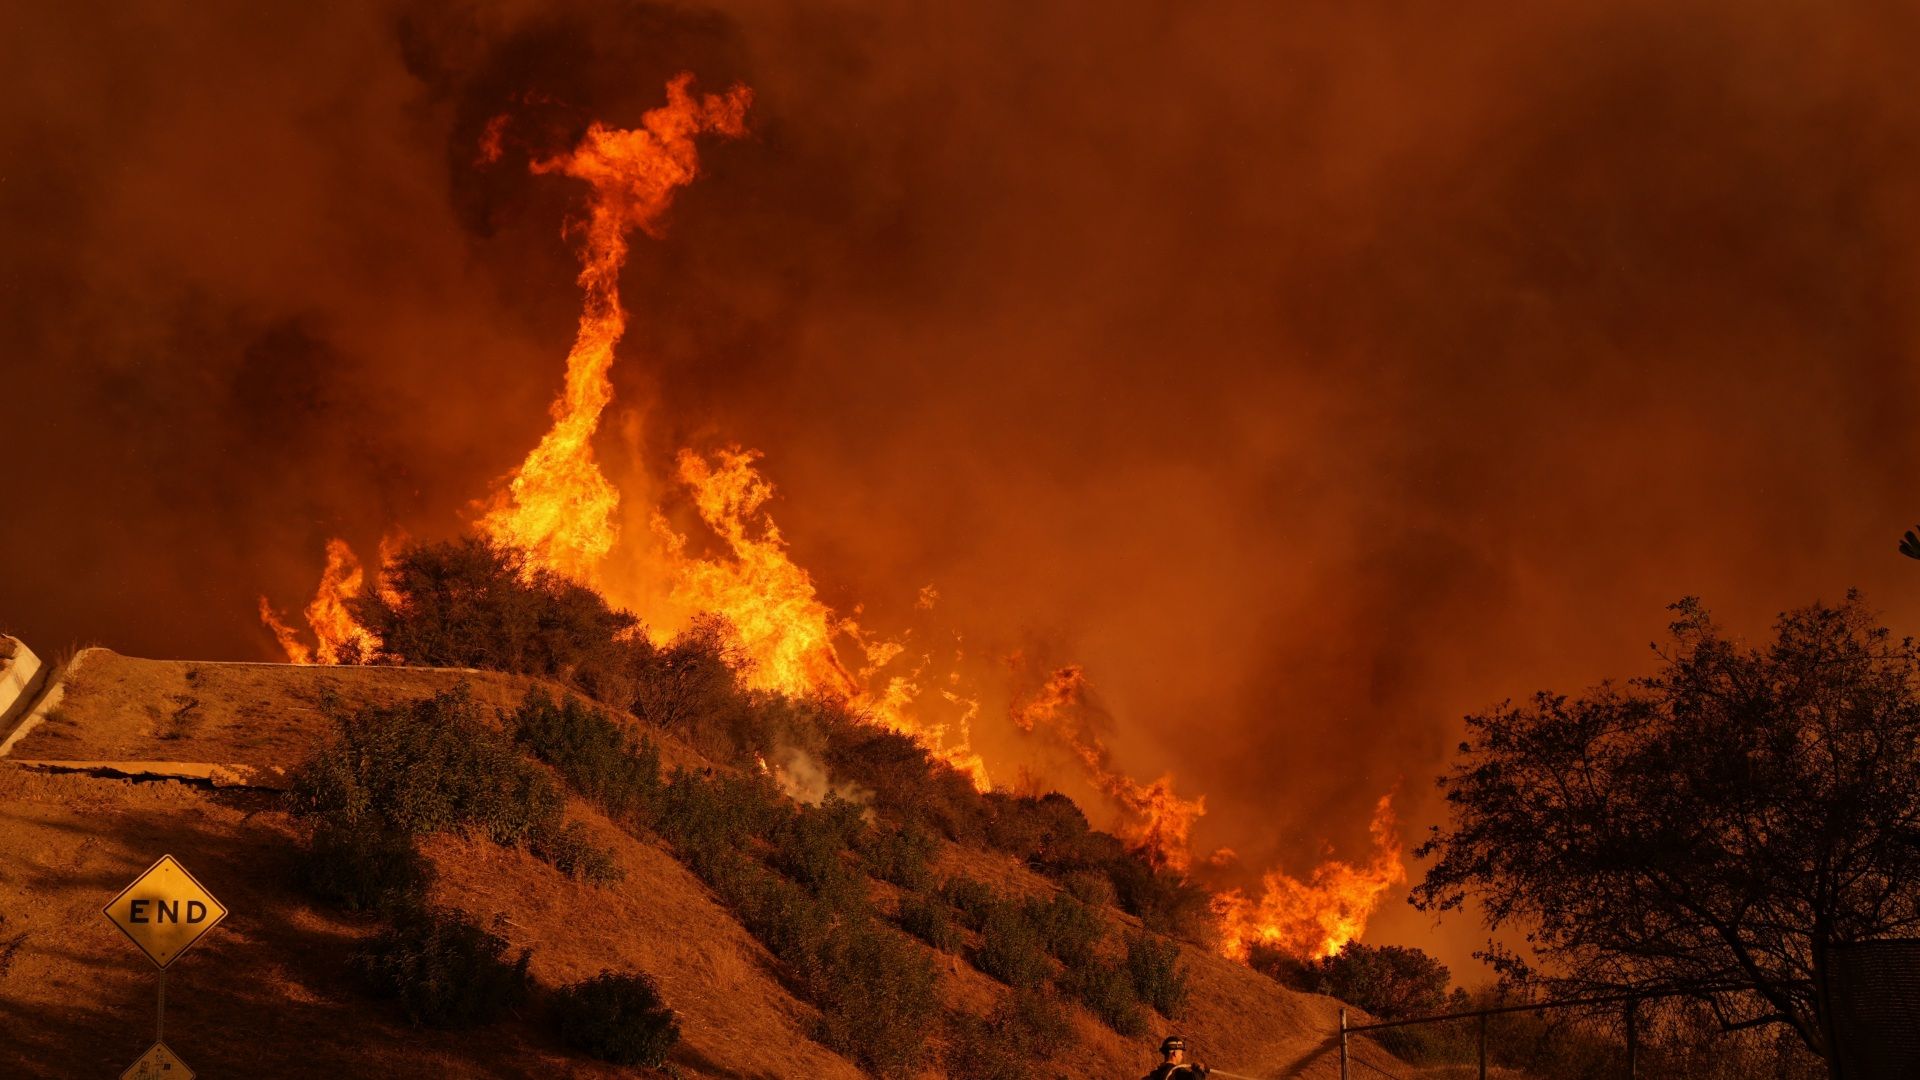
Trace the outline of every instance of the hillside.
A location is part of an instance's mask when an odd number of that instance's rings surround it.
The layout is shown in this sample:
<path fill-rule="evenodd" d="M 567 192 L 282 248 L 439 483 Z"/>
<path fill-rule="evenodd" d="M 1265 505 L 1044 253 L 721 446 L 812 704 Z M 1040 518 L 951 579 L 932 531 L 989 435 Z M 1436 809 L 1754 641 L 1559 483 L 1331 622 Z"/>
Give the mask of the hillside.
<path fill-rule="evenodd" d="M 381 924 L 376 916 L 343 913 L 315 902 L 298 884 L 299 830 L 279 805 L 285 773 L 313 755 L 334 732 L 330 711 L 403 703 L 466 683 L 479 703 L 507 710 L 538 684 L 559 698 L 564 688 L 492 672 L 390 667 L 309 667 L 137 660 L 99 649 L 84 651 L 36 692 L 32 717 L 15 708 L 5 734 L 29 719 L 0 773 L 0 1073 L 25 1076 L 116 1075 L 152 1041 L 154 970 L 100 914 L 101 905 L 163 852 L 175 854 L 233 913 L 169 973 L 167 1040 L 201 1076 L 608 1076 L 636 1074 L 564 1050 L 535 1004 L 499 1025 L 452 1033 L 412 1027 L 391 1004 L 366 996 L 348 958 Z M 445 834 L 423 845 L 438 874 L 433 899 L 491 921 L 514 948 L 531 947 L 534 982 L 552 988 L 610 968 L 646 971 L 678 1014 L 684 1038 L 670 1060 L 684 1077 L 860 1077 L 861 1069 L 810 1038 L 819 1014 L 795 993 L 790 975 L 662 840 L 618 828 L 585 801 L 570 797 L 567 813 L 610 850 L 625 879 L 605 887 L 571 879 L 521 849 Z M 1337 1076 L 1329 1042 L 1339 1003 L 1290 991 L 1242 966 L 1183 945 L 1192 1001 L 1179 1026 L 1212 1064 L 1256 1077 Z M 1166 1019 L 1151 1015 L 1152 1037 L 1123 1039 L 1075 1006 L 1073 1045 L 1037 1075 L 1133 1077 L 1145 1072 Z M 1011 893 L 1048 896 L 1059 886 L 1002 853 L 943 842 L 934 863 L 940 876 L 961 872 Z M 985 1014 L 1007 989 L 957 956 L 937 953 L 940 999 L 947 1008 Z M 723 769 L 665 731 L 649 731 L 665 766 Z M 877 907 L 886 911 L 896 891 L 874 882 Z M 1405 1068 L 1366 1046 L 1367 1060 L 1403 1073 Z M 1109 907 L 1103 917 L 1136 929 L 1139 922 Z"/>

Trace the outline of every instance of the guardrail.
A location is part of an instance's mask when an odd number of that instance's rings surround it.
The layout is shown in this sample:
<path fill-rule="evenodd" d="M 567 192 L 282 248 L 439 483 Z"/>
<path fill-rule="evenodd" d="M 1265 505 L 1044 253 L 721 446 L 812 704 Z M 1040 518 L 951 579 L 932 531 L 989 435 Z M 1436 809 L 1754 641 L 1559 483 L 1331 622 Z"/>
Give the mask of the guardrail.
<path fill-rule="evenodd" d="M 1478 1078 L 1484 1080 L 1488 1077 L 1488 1018 L 1497 1015 L 1555 1009 L 1623 1005 L 1628 1079 L 1636 1077 L 1638 1050 L 1638 1005 L 1643 1001 L 1737 991 L 1750 988 L 1741 985 L 1729 984 L 1661 990 L 1639 991 L 1589 997 L 1491 1007 L 1453 1013 L 1375 1022 L 1362 1025 L 1350 1025 L 1346 1008 L 1339 1010 L 1339 1059 L 1341 1080 L 1351 1080 L 1350 1062 L 1359 1060 L 1349 1057 L 1349 1035 L 1387 1029 L 1478 1018 Z M 1383 1072 L 1376 1067 L 1367 1065 L 1377 1072 Z"/>

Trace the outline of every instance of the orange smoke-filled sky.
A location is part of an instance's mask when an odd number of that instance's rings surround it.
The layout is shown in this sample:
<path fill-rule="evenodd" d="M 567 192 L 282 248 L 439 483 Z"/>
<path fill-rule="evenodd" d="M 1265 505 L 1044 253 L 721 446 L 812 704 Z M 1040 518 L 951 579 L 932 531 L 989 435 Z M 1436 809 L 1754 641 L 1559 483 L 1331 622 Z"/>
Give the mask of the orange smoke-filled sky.
<path fill-rule="evenodd" d="M 0 15 L 0 533 L 0 622 L 46 652 L 88 641 L 150 656 L 272 658 L 254 598 L 298 609 L 333 534 L 369 553 L 386 528 L 447 536 L 543 434 L 579 306 L 576 254 L 559 229 L 581 192 L 525 164 L 570 146 L 593 120 L 633 125 L 676 71 L 754 88 L 749 137 L 710 145 L 656 238 L 636 236 L 621 288 L 630 316 L 599 456 L 630 499 L 664 486 L 678 447 L 756 446 L 779 493 L 772 511 L 828 603 L 874 624 L 950 636 L 983 662 L 1081 663 L 1113 719 L 1113 761 L 1207 798 L 1201 843 L 1304 872 L 1327 843 L 1362 859 L 1373 802 L 1398 780 L 1410 840 L 1441 812 L 1431 790 L 1467 711 L 1544 686 L 1567 690 L 1644 669 L 1670 600 L 1699 593 L 1736 628 L 1757 632 L 1774 611 L 1861 585 L 1900 631 L 1920 630 L 1920 569 L 1892 552 L 1920 511 L 1916 474 L 1915 253 L 1920 250 L 1920 104 L 1908 87 L 1920 16 L 1895 4 L 1558 0 L 1527 5 L 974 3 L 452 4 L 12 6 Z M 1476 927 L 1431 924 L 1393 897 L 1367 937 L 1432 947 L 1465 975 Z M 980 741 L 1013 767 L 1058 765 L 1006 722 L 1004 699 L 984 711 Z M 489 119 L 520 116 L 495 168 L 477 164 Z M 937 621 L 913 609 L 926 584 L 938 588 Z"/>

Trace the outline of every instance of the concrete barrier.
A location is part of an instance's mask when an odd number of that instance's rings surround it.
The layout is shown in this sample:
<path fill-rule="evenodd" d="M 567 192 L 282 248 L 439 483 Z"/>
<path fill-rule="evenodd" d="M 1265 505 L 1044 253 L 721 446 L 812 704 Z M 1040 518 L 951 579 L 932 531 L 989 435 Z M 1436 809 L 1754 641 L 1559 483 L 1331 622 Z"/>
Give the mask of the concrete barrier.
<path fill-rule="evenodd" d="M 7 731 L 7 721 L 13 719 L 13 714 L 24 699 L 28 699 L 28 691 L 37 684 L 42 674 L 42 662 L 20 639 L 0 634 L 0 731 Z"/>
<path fill-rule="evenodd" d="M 6 757 L 22 739 L 47 718 L 59 705 L 64 696 L 66 680 L 74 674 L 89 655 L 103 650 L 91 648 L 81 650 L 60 670 L 54 671 L 35 662 L 37 673 L 17 694 L 9 712 L 0 713 L 0 758 Z M 26 650 L 16 639 L 9 639 L 18 647 L 16 652 Z"/>

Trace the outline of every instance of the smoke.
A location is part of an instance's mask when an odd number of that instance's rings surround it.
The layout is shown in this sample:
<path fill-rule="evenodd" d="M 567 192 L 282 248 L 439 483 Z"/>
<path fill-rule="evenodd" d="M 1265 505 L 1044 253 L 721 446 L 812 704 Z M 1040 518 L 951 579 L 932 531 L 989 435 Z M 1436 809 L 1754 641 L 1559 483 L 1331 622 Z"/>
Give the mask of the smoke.
<path fill-rule="evenodd" d="M 977 743 L 999 773 L 1030 769 L 1101 805 L 1013 725 L 1002 659 L 1018 651 L 1039 671 L 1081 664 L 1115 721 L 1106 745 L 1115 769 L 1207 796 L 1194 842 L 1305 871 L 1324 849 L 1363 859 L 1374 801 L 1403 777 L 1409 830 L 1442 813 L 1424 781 L 1443 767 L 1461 713 L 1507 696 L 1642 670 L 1668 601 L 1697 592 L 1736 628 L 1857 583 L 1911 630 L 1913 583 L 1891 545 L 1913 516 L 1917 108 L 1907 85 L 1917 17 L 1894 6 L 1552 1 L 1423 11 L 1341 4 L 563 5 L 13 6 L 0 21 L 0 413 L 9 463 L 0 530 L 0 621 L 42 650 L 87 640 L 155 656 L 272 658 L 256 597 L 299 611 L 334 534 L 365 554 L 393 526 L 425 539 L 449 533 L 542 436 L 578 311 L 574 251 L 559 231 L 577 192 L 524 166 L 574 146 L 592 120 L 631 127 L 676 71 L 756 91 L 749 138 L 714 146 L 654 239 L 638 240 L 620 288 L 631 314 L 597 451 L 626 498 L 669 490 L 675 452 L 741 443 L 761 450 L 782 532 L 832 608 L 966 671 Z M 520 116 L 495 168 L 473 168 L 490 118 Z M 1424 920 L 1403 913 L 1369 936 L 1430 944 Z"/>
<path fill-rule="evenodd" d="M 821 805 L 830 793 L 845 802 L 866 807 L 871 803 L 873 792 L 859 784 L 849 781 L 833 783 L 826 767 L 818 758 L 804 750 L 793 746 L 781 746 L 775 750 L 770 772 L 781 791 L 795 802 L 815 806 Z M 871 821 L 871 809 L 865 814 Z"/>

